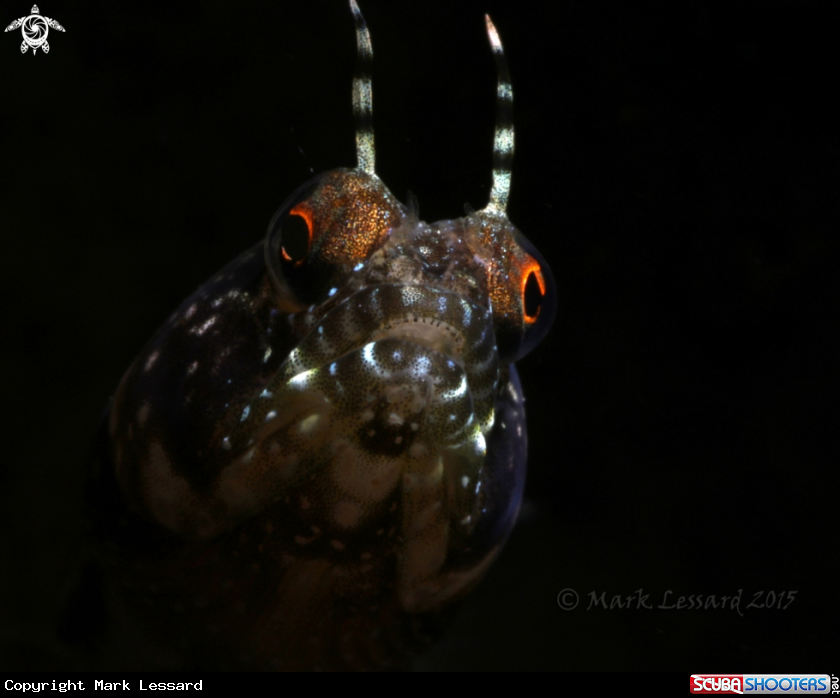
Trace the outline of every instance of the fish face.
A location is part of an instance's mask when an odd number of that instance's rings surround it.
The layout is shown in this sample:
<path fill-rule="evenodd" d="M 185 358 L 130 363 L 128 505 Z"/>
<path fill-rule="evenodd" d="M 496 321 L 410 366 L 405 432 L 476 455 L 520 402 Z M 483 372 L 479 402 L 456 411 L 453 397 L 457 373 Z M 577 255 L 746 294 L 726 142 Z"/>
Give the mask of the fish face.
<path fill-rule="evenodd" d="M 398 667 L 432 640 L 459 600 L 475 585 L 499 551 L 514 522 L 522 495 L 527 447 L 522 391 L 512 362 L 524 356 L 549 329 L 555 292 L 550 271 L 534 248 L 509 221 L 498 201 L 464 217 L 431 223 L 419 220 L 416 202 L 400 203 L 365 162 L 360 148 L 360 167 L 328 172 L 303 185 L 278 210 L 263 241 L 226 266 L 183 303 L 154 336 L 123 377 L 111 408 L 92 499 L 94 526 L 106 552 L 102 555 L 125 604 L 158 643 L 168 644 L 179 665 L 277 669 Z"/>

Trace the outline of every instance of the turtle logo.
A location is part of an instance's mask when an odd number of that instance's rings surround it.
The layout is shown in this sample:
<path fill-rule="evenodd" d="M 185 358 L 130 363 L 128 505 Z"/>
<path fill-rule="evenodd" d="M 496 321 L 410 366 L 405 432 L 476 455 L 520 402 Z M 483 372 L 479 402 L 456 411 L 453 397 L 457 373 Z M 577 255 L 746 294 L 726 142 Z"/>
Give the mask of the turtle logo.
<path fill-rule="evenodd" d="M 34 55 L 40 47 L 46 55 L 49 51 L 49 45 L 47 41 L 49 27 L 65 33 L 64 28 L 55 20 L 41 15 L 37 5 L 33 5 L 30 15 L 16 20 L 6 27 L 5 33 L 22 26 L 23 42 L 20 49 L 23 54 L 31 47 Z"/>

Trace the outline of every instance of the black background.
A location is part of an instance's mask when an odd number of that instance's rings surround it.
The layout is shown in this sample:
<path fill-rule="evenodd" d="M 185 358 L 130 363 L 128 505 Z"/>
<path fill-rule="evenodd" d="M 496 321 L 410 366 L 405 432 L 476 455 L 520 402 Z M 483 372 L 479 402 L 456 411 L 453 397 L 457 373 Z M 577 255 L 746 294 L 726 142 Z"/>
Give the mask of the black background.
<path fill-rule="evenodd" d="M 837 58 L 836 26 L 829 3 L 649 4 L 485 0 L 402 2 L 362 1 L 375 49 L 374 84 L 378 174 L 400 199 L 411 189 L 426 221 L 461 216 L 465 202 L 481 208 L 489 192 L 495 73 L 482 16 L 489 11 L 503 39 L 513 77 L 517 142 L 509 216 L 547 258 L 557 281 L 560 307 L 550 337 L 520 365 L 528 406 L 531 453 L 526 501 L 510 542 L 443 642 L 420 663 L 426 669 L 665 669 L 685 671 L 837 671 L 840 600 L 838 577 L 838 365 Z M 55 638 L 56 619 L 83 551 L 82 488 L 86 451 L 108 397 L 135 354 L 180 301 L 233 257 L 260 238 L 276 207 L 312 173 L 355 164 L 350 92 L 355 50 L 352 18 L 343 0 L 294 3 L 47 3 L 39 7 L 68 30 L 49 33 L 50 55 L 19 54 L 20 30 L 0 35 L 0 191 L 3 444 L 0 483 L 0 666 L 9 669 L 77 667 Z M 740 610 L 587 609 L 589 592 L 626 596 L 641 588 L 655 607 L 665 594 L 742 595 Z M 797 591 L 787 610 L 747 608 L 755 593 Z M 1 3 L 3 26 L 30 12 L 28 3 Z M 579 592 L 580 607 L 562 612 L 555 597 L 565 587 Z"/>

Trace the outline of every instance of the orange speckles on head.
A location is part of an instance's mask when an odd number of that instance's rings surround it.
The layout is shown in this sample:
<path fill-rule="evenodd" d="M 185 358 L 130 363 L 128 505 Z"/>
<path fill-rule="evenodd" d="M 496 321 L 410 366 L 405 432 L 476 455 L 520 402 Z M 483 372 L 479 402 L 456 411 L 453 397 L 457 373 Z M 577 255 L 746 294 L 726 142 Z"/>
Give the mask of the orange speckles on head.
<path fill-rule="evenodd" d="M 479 218 L 480 224 L 476 232 L 479 253 L 486 259 L 488 292 L 495 317 L 505 326 L 522 330 L 535 324 L 540 314 L 541 300 L 548 292 L 548 285 L 539 261 L 525 251 L 517 238 L 518 233 L 506 217 L 492 217 L 483 212 Z"/>
<path fill-rule="evenodd" d="M 504 259 L 500 260 L 494 259 L 488 266 L 488 290 L 494 315 L 499 316 L 514 318 L 518 315 L 518 307 L 520 296 L 516 292 L 519 288 L 518 280 L 511 272 L 509 260 Z"/>
<path fill-rule="evenodd" d="M 333 178 L 328 178 L 318 192 L 308 203 L 311 208 L 311 222 L 313 234 L 313 247 L 317 247 L 321 262 L 340 265 L 354 265 L 365 260 L 398 221 L 400 216 L 398 204 L 377 178 L 361 173 L 344 173 Z"/>

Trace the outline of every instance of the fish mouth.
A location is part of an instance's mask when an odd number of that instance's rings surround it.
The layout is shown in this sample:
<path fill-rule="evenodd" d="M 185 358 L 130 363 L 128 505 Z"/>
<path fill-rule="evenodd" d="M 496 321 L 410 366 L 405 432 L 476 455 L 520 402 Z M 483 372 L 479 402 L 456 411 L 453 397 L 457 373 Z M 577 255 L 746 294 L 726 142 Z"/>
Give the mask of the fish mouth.
<path fill-rule="evenodd" d="M 353 366 L 356 373 L 344 380 L 348 391 L 369 390 L 363 386 L 384 380 L 422 382 L 453 374 L 454 385 L 441 390 L 456 397 L 467 391 L 474 404 L 477 419 L 486 427 L 491 424 L 499 373 L 499 364 L 491 313 L 485 308 L 456 293 L 428 286 L 385 283 L 364 287 L 327 312 L 288 355 L 276 379 L 277 384 L 299 385 L 315 372 L 338 378 L 343 366 Z"/>
<path fill-rule="evenodd" d="M 437 317 L 432 317 L 412 312 L 404 315 L 389 319 L 386 324 L 371 334 L 370 341 L 374 342 L 386 339 L 395 339 L 409 342 L 442 354 L 453 360 L 460 367 L 464 368 L 464 354 L 465 336 L 461 330 Z"/>
<path fill-rule="evenodd" d="M 430 286 L 415 284 L 380 283 L 366 286 L 353 293 L 318 319 L 287 360 L 286 370 L 294 374 L 301 371 L 325 366 L 345 354 L 359 350 L 368 344 L 388 340 L 400 340 L 444 355 L 469 373 L 471 364 L 485 361 L 488 355 L 496 353 L 492 316 L 488 310 L 457 293 Z"/>

